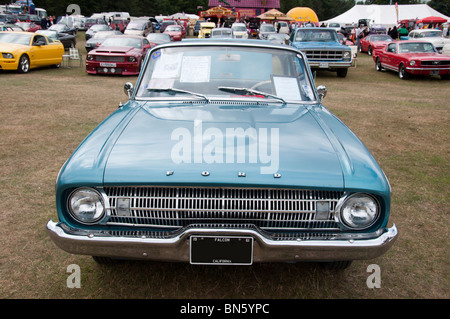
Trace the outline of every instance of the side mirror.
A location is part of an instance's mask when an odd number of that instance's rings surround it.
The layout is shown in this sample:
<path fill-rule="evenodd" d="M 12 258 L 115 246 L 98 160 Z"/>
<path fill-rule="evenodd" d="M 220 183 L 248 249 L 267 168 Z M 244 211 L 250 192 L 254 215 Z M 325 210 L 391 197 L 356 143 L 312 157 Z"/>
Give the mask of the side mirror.
<path fill-rule="evenodd" d="M 124 90 L 125 94 L 129 97 L 127 98 L 131 98 L 131 96 L 133 93 L 134 88 L 132 83 L 128 82 L 127 83 L 126 82 L 124 86 Z"/>
<path fill-rule="evenodd" d="M 321 85 L 322 86 L 317 87 L 317 90 L 319 98 L 319 102 L 323 102 L 322 101 L 325 97 L 327 94 L 327 88 L 325 86 Z"/>

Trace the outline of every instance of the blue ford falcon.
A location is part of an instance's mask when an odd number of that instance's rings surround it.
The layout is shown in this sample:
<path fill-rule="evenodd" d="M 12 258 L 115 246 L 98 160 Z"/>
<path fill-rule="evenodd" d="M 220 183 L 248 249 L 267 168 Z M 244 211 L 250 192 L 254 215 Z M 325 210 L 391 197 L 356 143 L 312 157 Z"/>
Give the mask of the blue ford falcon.
<path fill-rule="evenodd" d="M 384 173 L 361 141 L 335 116 L 321 104 L 327 89 L 322 86 L 315 88 L 305 54 L 294 48 L 259 40 L 211 40 L 190 40 L 160 45 L 149 52 L 135 87 L 127 82 L 124 88 L 130 99 L 106 119 L 81 143 L 59 172 L 56 187 L 57 221 L 50 220 L 47 224 L 48 233 L 57 246 L 69 253 L 91 255 L 96 261 L 105 263 L 118 259 L 139 259 L 217 265 L 247 265 L 258 262 L 287 262 L 306 261 L 325 262 L 334 267 L 346 268 L 353 260 L 374 258 L 386 252 L 394 243 L 398 233 L 395 225 L 388 227 L 390 208 L 390 185 Z"/>

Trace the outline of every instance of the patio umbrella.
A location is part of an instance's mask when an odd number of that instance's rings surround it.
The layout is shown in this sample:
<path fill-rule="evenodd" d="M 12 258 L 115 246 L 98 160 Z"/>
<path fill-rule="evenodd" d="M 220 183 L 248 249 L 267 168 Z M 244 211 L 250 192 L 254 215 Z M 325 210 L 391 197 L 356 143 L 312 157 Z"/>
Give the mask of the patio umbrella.
<path fill-rule="evenodd" d="M 446 23 L 447 21 L 446 19 L 439 17 L 435 16 L 432 16 L 421 19 L 422 24 L 423 23 Z"/>

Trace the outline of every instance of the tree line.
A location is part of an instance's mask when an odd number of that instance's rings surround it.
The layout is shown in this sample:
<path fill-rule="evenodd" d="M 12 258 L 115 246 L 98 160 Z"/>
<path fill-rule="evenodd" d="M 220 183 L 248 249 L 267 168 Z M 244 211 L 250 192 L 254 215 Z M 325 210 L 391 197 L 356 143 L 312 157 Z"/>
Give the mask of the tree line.
<path fill-rule="evenodd" d="M 146 16 L 169 15 L 179 12 L 191 13 L 196 14 L 200 11 L 208 9 L 208 0 L 128 0 L 124 1 L 110 0 L 34 0 L 36 7 L 45 8 L 49 15 L 59 16 L 73 13 L 66 10 L 70 4 L 77 4 L 80 8 L 82 16 L 90 16 L 95 13 L 115 11 L 120 12 L 129 12 L 131 16 Z M 314 10 L 318 16 L 320 20 L 328 20 L 348 10 L 355 5 L 355 0 L 280 0 L 280 11 L 286 13 L 291 9 L 297 7 L 308 7 Z M 431 7 L 450 17 L 450 0 L 431 0 L 427 4 Z M 405 4 L 416 4 L 423 3 L 423 0 L 367 0 L 365 1 L 357 1 L 358 4 L 388 4 L 392 3 Z"/>

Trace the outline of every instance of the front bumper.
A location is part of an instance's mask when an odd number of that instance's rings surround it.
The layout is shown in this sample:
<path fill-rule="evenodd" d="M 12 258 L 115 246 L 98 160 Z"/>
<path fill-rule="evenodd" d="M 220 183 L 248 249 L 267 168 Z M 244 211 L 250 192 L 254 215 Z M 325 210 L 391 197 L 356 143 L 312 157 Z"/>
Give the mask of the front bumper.
<path fill-rule="evenodd" d="M 0 54 L 0 70 L 17 70 L 18 68 L 19 60 L 17 59 L 3 59 Z"/>
<path fill-rule="evenodd" d="M 426 67 L 406 67 L 407 72 L 416 75 L 446 75 L 450 74 L 450 68 L 446 68 Z"/>
<path fill-rule="evenodd" d="M 127 75 L 138 75 L 140 71 L 138 62 L 117 62 L 107 63 L 109 62 L 86 61 L 86 72 L 90 74 L 106 74 L 110 75 L 114 74 Z"/>
<path fill-rule="evenodd" d="M 386 252 L 393 244 L 398 236 L 398 232 L 395 224 L 392 228 L 384 229 L 375 237 L 368 239 L 356 239 L 337 240 L 333 239 L 327 240 L 275 240 L 268 237 L 256 229 L 230 229 L 222 228 L 218 229 L 188 228 L 170 237 L 136 237 L 114 236 L 102 231 L 91 232 L 84 230 L 73 229 L 62 223 L 57 223 L 50 220 L 47 224 L 47 232 L 56 245 L 67 252 L 77 254 L 118 258 L 141 259 L 177 262 L 190 262 L 190 252 L 189 241 L 191 235 L 218 236 L 249 236 L 254 238 L 253 255 L 253 262 L 282 262 L 305 261 L 332 261 L 368 259 L 376 258 Z"/>
<path fill-rule="evenodd" d="M 345 68 L 349 68 L 353 66 L 353 65 L 352 61 L 338 62 L 317 61 L 315 61 L 307 60 L 311 68 L 328 69 Z"/>

